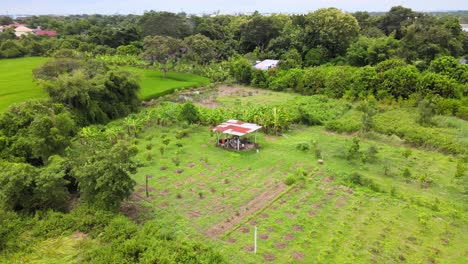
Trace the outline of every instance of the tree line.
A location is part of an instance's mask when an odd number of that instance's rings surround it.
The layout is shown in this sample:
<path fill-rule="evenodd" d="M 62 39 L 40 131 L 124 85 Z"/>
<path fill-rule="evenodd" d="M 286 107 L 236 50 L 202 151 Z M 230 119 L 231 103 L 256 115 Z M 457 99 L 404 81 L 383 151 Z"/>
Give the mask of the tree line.
<path fill-rule="evenodd" d="M 395 6 L 385 13 L 376 15 L 365 12 L 345 13 L 335 8 L 325 8 L 303 15 L 276 14 L 269 16 L 264 16 L 257 12 L 251 15 L 188 16 L 184 13 L 177 13 L 149 11 L 140 16 L 133 15 L 123 16 L 107 16 L 95 15 L 58 17 L 36 16 L 17 20 L 33 27 L 39 25 L 45 28 L 58 30 L 60 36 L 56 39 L 37 36 L 27 36 L 17 40 L 9 29 L 0 36 L 0 54 L 4 57 L 15 57 L 27 55 L 50 55 L 62 49 L 68 49 L 95 54 L 124 54 L 141 55 L 145 48 L 145 36 L 159 36 L 182 41 L 190 54 L 186 59 L 190 61 L 204 64 L 214 61 L 224 60 L 237 54 L 246 55 L 251 58 L 262 59 L 280 59 L 286 54 L 297 51 L 304 66 L 314 66 L 326 63 L 339 64 L 347 64 L 355 66 L 373 65 L 390 58 L 400 58 L 411 64 L 427 64 L 439 55 L 449 55 L 455 57 L 466 55 L 468 50 L 468 36 L 463 33 L 457 16 L 439 16 L 417 12 L 401 6 Z"/>

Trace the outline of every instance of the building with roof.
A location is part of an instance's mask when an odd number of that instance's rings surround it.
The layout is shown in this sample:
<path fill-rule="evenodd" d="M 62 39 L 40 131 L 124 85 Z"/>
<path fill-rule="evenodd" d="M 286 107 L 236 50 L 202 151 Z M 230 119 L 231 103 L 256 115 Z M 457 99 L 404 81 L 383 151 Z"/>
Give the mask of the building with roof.
<path fill-rule="evenodd" d="M 263 127 L 253 123 L 248 123 L 236 120 L 229 120 L 217 126 L 212 129 L 212 131 L 217 133 L 217 145 L 228 149 L 241 150 L 248 150 L 253 149 L 257 147 L 256 140 L 256 132 Z M 240 138 L 254 132 L 254 139 L 253 143 L 249 138 Z M 220 138 L 220 134 L 224 134 L 224 138 Z M 227 136 L 233 136 L 230 138 Z"/>
<path fill-rule="evenodd" d="M 20 37 L 24 35 L 32 34 L 34 33 L 33 29 L 29 28 L 25 26 L 22 25 L 15 28 L 15 33 L 16 37 Z"/>
<path fill-rule="evenodd" d="M 53 37 L 57 36 L 57 32 L 54 30 L 36 30 L 34 33 L 37 35 L 42 36 L 46 36 Z"/>
<path fill-rule="evenodd" d="M 267 59 L 257 63 L 254 67 L 257 69 L 266 70 L 271 69 L 269 68 L 274 68 L 278 65 L 279 61 L 280 60 L 271 60 Z"/>
<path fill-rule="evenodd" d="M 468 24 L 460 24 L 460 25 L 462 29 L 462 31 L 467 32 L 468 32 Z"/>

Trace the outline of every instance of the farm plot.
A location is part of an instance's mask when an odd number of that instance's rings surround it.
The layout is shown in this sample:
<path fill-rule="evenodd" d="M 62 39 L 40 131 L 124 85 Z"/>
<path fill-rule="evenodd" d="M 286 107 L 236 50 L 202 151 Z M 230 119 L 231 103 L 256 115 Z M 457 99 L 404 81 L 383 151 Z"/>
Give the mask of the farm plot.
<path fill-rule="evenodd" d="M 207 127 L 195 127 L 184 130 L 189 131 L 185 137 L 178 139 L 173 135 L 180 134 L 181 127 L 149 129 L 138 141 L 140 160 L 146 160 L 146 165 L 134 176 L 138 183 L 135 194 L 146 199 L 157 211 L 158 217 L 176 223 L 182 232 L 205 237 L 207 243 L 216 242 L 234 262 L 265 262 L 284 263 L 298 261 L 306 263 L 322 262 L 333 263 L 425 261 L 447 260 L 454 262 L 461 261 L 466 254 L 462 249 L 464 241 L 468 238 L 466 230 L 467 222 L 458 214 L 465 209 L 462 187 L 447 178 L 453 173 L 455 161 L 448 156 L 436 153 L 414 150 L 410 159 L 401 155 L 407 149 L 398 142 L 379 143 L 379 160 L 388 159 L 393 165 L 387 176 L 383 174 L 382 163 L 364 163 L 344 159 L 345 152 L 351 143 L 352 137 L 325 132 L 321 127 L 306 128 L 298 127 L 281 137 L 259 135 L 260 152 L 231 152 L 215 147 L 215 142 Z M 420 175 L 428 170 L 442 173 L 432 175 L 434 183 L 430 188 L 423 188 L 417 181 L 404 179 L 399 171 L 410 166 L 413 174 Z M 311 140 L 319 141 L 325 161 L 323 165 L 317 164 L 315 155 L 310 151 L 305 152 L 296 149 L 296 144 Z M 367 187 L 351 185 L 345 181 L 345 175 L 357 171 L 372 181 L 377 191 Z M 283 182 L 289 175 L 293 175 L 298 171 L 305 171 L 307 175 L 305 181 L 289 187 Z M 254 226 L 258 226 L 258 254 L 253 255 L 253 238 Z M 145 198 L 145 178 L 148 174 L 150 197 Z M 162 156 L 160 148 L 164 148 L 163 137 L 171 140 Z M 363 150 L 374 142 L 366 140 L 360 143 Z"/>
<path fill-rule="evenodd" d="M 210 81 L 209 79 L 201 76 L 186 73 L 168 72 L 166 79 L 162 78 L 162 72 L 148 69 L 144 69 L 132 67 L 121 67 L 123 69 L 136 74 L 138 77 L 141 88 L 139 96 L 141 100 L 148 100 L 153 98 L 171 93 L 178 89 L 182 89 L 192 87 L 196 87 L 208 84 Z"/>
<path fill-rule="evenodd" d="M 0 60 L 0 112 L 3 112 L 11 104 L 31 99 L 43 98 L 47 98 L 47 93 L 40 88 L 33 80 L 32 70 L 47 61 L 47 58 L 33 57 L 28 58 L 12 59 L 4 59 Z"/>

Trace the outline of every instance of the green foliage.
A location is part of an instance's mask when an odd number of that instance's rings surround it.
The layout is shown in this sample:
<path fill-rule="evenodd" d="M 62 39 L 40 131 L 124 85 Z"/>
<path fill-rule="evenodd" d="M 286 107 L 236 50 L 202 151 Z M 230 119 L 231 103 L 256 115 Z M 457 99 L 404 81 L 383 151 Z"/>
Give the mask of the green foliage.
<path fill-rule="evenodd" d="M 296 149 L 300 150 L 305 152 L 310 150 L 310 145 L 308 143 L 304 142 L 300 143 L 296 145 Z"/>
<path fill-rule="evenodd" d="M 375 162 L 377 159 L 378 150 L 376 146 L 374 145 L 370 145 L 368 148 L 366 154 L 365 152 L 367 161 L 371 162 Z"/>
<path fill-rule="evenodd" d="M 123 200 L 129 197 L 135 184 L 134 180 L 130 179 L 130 174 L 136 172 L 136 164 L 132 161 L 132 157 L 137 154 L 137 148 L 124 141 L 120 141 L 116 144 L 112 146 L 105 142 L 97 142 L 90 138 L 83 138 L 80 144 L 75 146 L 69 154 L 71 166 L 71 175 L 77 179 L 81 199 L 85 202 L 98 208 L 111 209 L 117 208 Z"/>
<path fill-rule="evenodd" d="M 32 205 L 32 201 L 34 198 L 33 194 L 34 190 L 34 179 L 37 175 L 37 170 L 32 165 L 21 163 L 10 163 L 2 162 L 0 165 L 0 201 L 3 208 L 8 209 L 22 210 L 23 209 L 31 209 Z"/>
<path fill-rule="evenodd" d="M 215 51 L 216 46 L 215 42 L 209 38 L 205 36 L 200 34 L 196 34 L 188 37 L 184 39 L 184 46 L 187 47 L 187 51 L 185 57 L 187 60 L 195 62 L 201 64 L 208 64 L 215 59 L 216 59 L 217 55 L 216 50 Z"/>
<path fill-rule="evenodd" d="M 371 130 L 373 126 L 373 118 L 374 116 L 377 112 L 376 107 L 376 103 L 375 99 L 371 98 L 369 101 L 367 100 L 363 102 L 357 106 L 357 109 L 363 113 L 362 116 L 362 129 L 365 133 Z"/>
<path fill-rule="evenodd" d="M 289 186 L 290 186 L 296 183 L 297 179 L 296 179 L 295 175 L 289 175 L 284 179 L 284 183 Z"/>
<path fill-rule="evenodd" d="M 418 114 L 411 110 L 398 109 L 378 114 L 374 117 L 374 130 L 380 133 L 390 135 L 394 134 L 412 144 L 416 146 L 435 148 L 450 153 L 462 153 L 466 152 L 466 144 L 456 138 L 458 134 L 455 129 L 434 127 L 425 127 L 416 122 Z"/>
<path fill-rule="evenodd" d="M 328 50 L 333 58 L 339 55 L 343 55 L 351 42 L 358 36 L 359 30 L 359 26 L 357 20 L 352 15 L 344 13 L 335 8 L 322 8 L 305 16 L 305 44 L 309 49 L 321 46 Z"/>
<path fill-rule="evenodd" d="M 459 159 L 457 163 L 456 168 L 455 176 L 453 176 L 457 179 L 461 179 L 460 178 L 464 177 L 465 173 L 465 163 L 463 159 Z"/>
<path fill-rule="evenodd" d="M 347 159 L 350 160 L 354 159 L 359 155 L 360 151 L 360 141 L 359 137 L 354 137 L 352 143 L 351 147 L 349 149 L 347 155 Z"/>
<path fill-rule="evenodd" d="M 253 71 L 251 63 L 249 63 L 249 61 L 242 57 L 238 57 L 230 59 L 229 64 L 229 71 L 231 76 L 238 82 L 244 84 L 249 84 L 251 79 L 252 71 Z"/>
<path fill-rule="evenodd" d="M 6 159 L 25 161 L 34 165 L 41 165 L 46 164 L 49 157 L 54 154 L 58 153 L 62 153 L 69 144 L 76 131 L 75 123 L 71 116 L 62 105 L 44 101 L 28 101 L 23 103 L 12 105 L 8 110 L 0 116 L 0 134 L 5 137 L 4 145 L 0 152 L 0 156 Z"/>
<path fill-rule="evenodd" d="M 166 74 L 168 69 L 168 64 L 170 63 L 175 64 L 180 56 L 182 56 L 181 52 L 182 48 L 182 44 L 180 40 L 167 36 L 149 36 L 145 37 L 144 42 L 144 50 L 143 56 L 145 60 L 149 62 L 150 65 L 157 63 L 161 64 L 161 69 L 163 73 L 163 79 L 166 78 Z"/>
<path fill-rule="evenodd" d="M 405 178 L 407 180 L 411 179 L 412 176 L 409 168 L 405 168 L 403 171 L 402 175 L 404 179 Z"/>
<path fill-rule="evenodd" d="M 419 117 L 418 118 L 418 123 L 424 126 L 430 125 L 433 123 L 432 118 L 434 117 L 435 113 L 434 105 L 430 100 L 424 99 L 419 103 L 418 108 Z"/>
<path fill-rule="evenodd" d="M 281 91 L 282 90 L 288 89 L 292 89 L 295 91 L 302 91 L 303 87 L 303 80 L 304 70 L 295 68 L 287 71 L 282 71 L 277 75 L 272 78 L 271 79 L 270 85 L 269 87 L 273 90 Z"/>
<path fill-rule="evenodd" d="M 351 110 L 340 117 L 336 119 L 328 121 L 325 125 L 326 129 L 340 133 L 350 133 L 357 132 L 362 129 L 362 113 L 357 111 Z"/>
<path fill-rule="evenodd" d="M 316 95 L 317 96 L 304 97 L 300 97 L 294 100 L 290 105 L 291 110 L 294 111 L 295 118 L 298 122 L 303 123 L 309 125 L 322 125 L 343 115 L 350 107 L 350 105 L 344 102 L 331 99 L 324 96 Z"/>
<path fill-rule="evenodd" d="M 138 108 L 138 99 L 137 94 L 139 89 L 139 85 L 130 73 L 121 71 L 110 71 L 102 75 L 90 76 L 87 72 L 88 69 L 85 68 L 81 70 L 74 70 L 70 76 L 61 76 L 53 80 L 43 82 L 43 86 L 49 94 L 53 101 L 64 104 L 79 118 L 81 124 L 100 123 L 108 122 L 109 120 L 127 115 Z M 97 69 L 93 69 L 93 73 L 107 71 L 96 63 Z"/>
<path fill-rule="evenodd" d="M 182 107 L 179 118 L 180 120 L 188 122 L 190 124 L 192 124 L 199 123 L 201 118 L 197 108 L 193 105 L 192 101 L 189 100 L 185 102 Z"/>

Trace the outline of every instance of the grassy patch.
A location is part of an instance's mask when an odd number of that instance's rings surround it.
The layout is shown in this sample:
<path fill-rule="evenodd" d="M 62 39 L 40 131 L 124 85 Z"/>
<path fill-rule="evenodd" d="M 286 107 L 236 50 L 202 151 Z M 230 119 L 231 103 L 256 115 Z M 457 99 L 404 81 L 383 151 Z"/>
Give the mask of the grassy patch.
<path fill-rule="evenodd" d="M 162 78 L 162 73 L 159 71 L 129 67 L 122 67 L 122 69 L 129 71 L 136 74 L 139 78 L 139 82 L 141 86 L 140 95 L 139 95 L 142 100 L 146 100 L 167 94 L 171 93 L 178 89 L 182 89 L 192 87 L 196 87 L 204 85 L 209 83 L 211 81 L 209 79 L 197 75 L 184 73 L 168 72 L 165 79 Z"/>
<path fill-rule="evenodd" d="M 12 59 L 4 59 L 0 60 L 0 112 L 4 111 L 11 104 L 31 99 L 42 98 L 47 97 L 47 93 L 40 88 L 33 80 L 32 70 L 47 61 L 47 58 L 33 57 L 28 58 Z"/>
<path fill-rule="evenodd" d="M 258 140 L 261 145 L 260 152 L 231 152 L 215 147 L 215 140 L 206 127 L 191 127 L 188 137 L 180 139 L 174 138 L 178 127 L 157 127 L 147 130 L 138 141 L 140 160 L 145 160 L 146 155 L 153 156 L 135 176 L 137 182 L 136 193 L 144 198 L 144 177 L 149 176 L 150 197 L 145 198 L 155 209 L 158 217 L 177 223 L 180 232 L 195 235 L 204 235 L 207 243 L 218 241 L 218 246 L 233 263 L 272 261 L 277 264 L 300 260 L 309 263 L 323 262 L 328 263 L 397 262 L 405 260 L 409 262 L 428 261 L 460 262 L 463 258 L 464 241 L 468 239 L 467 224 L 461 214 L 466 209 L 463 187 L 453 180 L 457 160 L 450 156 L 431 151 L 404 148 L 397 144 L 383 142 L 379 139 L 360 139 L 360 151 L 365 153 L 371 145 L 377 146 L 378 152 L 375 161 L 364 163 L 360 159 L 346 160 L 346 154 L 352 143 L 352 137 L 329 133 L 322 127 L 309 127 L 297 126 L 283 136 L 275 137 L 258 134 Z M 302 142 L 314 142 L 321 151 L 324 161 L 323 165 L 318 164 L 313 150 L 303 151 L 295 147 Z M 297 181 L 290 187 L 284 183 L 287 178 L 305 172 L 304 180 Z M 253 227 L 258 226 L 258 255 L 253 254 Z M 369 184 L 356 185 L 350 181 L 349 175 L 356 171 L 362 177 L 361 181 Z M 162 135 L 168 136 L 171 140 L 163 156 L 159 150 L 162 145 Z M 433 180 L 430 186 L 420 181 L 425 176 Z M 213 227 L 223 229 L 212 236 Z M 403 173 L 407 167 L 411 173 L 409 177 Z M 288 187 L 293 189 L 281 196 Z M 174 157 L 178 158 L 179 164 L 173 162 Z M 266 202 L 254 208 L 259 201 Z M 154 146 L 148 151 L 147 144 Z"/>

